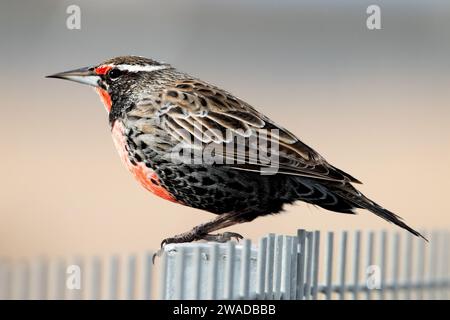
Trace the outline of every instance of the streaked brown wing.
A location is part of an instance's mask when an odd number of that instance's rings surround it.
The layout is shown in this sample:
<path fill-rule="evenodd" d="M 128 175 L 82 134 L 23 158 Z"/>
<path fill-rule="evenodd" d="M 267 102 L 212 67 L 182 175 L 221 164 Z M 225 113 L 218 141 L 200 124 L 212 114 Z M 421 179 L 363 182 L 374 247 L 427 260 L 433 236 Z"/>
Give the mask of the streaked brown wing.
<path fill-rule="evenodd" d="M 278 166 L 278 172 L 284 174 L 297 175 L 335 181 L 361 183 L 356 179 L 327 163 L 325 159 L 287 130 L 279 126 L 245 102 L 218 88 L 198 80 L 187 80 L 177 82 L 161 94 L 160 110 L 155 110 L 153 102 L 138 105 L 135 112 L 158 115 L 162 124 L 169 134 L 178 140 L 182 140 L 191 144 L 194 136 L 205 148 L 208 143 L 228 144 L 233 141 L 236 145 L 233 153 L 223 152 L 222 157 L 232 159 L 234 164 L 226 164 L 236 169 L 252 171 L 258 171 L 268 165 L 259 160 L 251 157 L 261 146 L 251 142 L 255 136 L 261 137 L 260 133 L 264 131 L 269 141 L 272 137 L 276 137 L 278 141 L 278 162 L 269 164 Z M 238 138 L 236 139 L 230 136 L 230 132 Z M 235 163 L 238 159 L 242 163 Z M 249 163 L 250 157 L 253 161 Z"/>

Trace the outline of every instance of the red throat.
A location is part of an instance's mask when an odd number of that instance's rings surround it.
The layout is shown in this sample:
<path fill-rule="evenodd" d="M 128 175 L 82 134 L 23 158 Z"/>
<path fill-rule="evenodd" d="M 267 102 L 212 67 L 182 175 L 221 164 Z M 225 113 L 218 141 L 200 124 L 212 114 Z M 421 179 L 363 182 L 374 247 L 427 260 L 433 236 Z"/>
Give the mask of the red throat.
<path fill-rule="evenodd" d="M 105 90 L 101 88 L 96 88 L 96 90 L 100 96 L 101 99 L 107 111 L 110 112 L 112 104 L 111 98 L 108 92 Z M 102 65 L 100 66 L 99 66 L 94 70 L 96 74 L 100 75 L 104 75 L 108 73 L 113 67 L 110 65 Z"/>
<path fill-rule="evenodd" d="M 111 98 L 108 92 L 105 90 L 101 88 L 95 88 L 101 99 L 107 111 L 110 112 L 112 104 Z"/>

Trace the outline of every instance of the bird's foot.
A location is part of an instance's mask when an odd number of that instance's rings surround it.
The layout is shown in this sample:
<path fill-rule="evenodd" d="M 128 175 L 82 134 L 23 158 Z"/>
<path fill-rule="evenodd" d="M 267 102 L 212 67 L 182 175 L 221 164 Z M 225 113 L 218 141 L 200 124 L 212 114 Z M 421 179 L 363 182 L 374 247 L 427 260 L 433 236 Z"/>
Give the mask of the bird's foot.
<path fill-rule="evenodd" d="M 203 240 L 223 243 L 233 239 L 235 239 L 238 241 L 244 237 L 237 233 L 231 232 L 227 232 L 215 234 L 210 234 L 198 232 L 197 229 L 189 232 L 178 235 L 170 238 L 164 239 L 161 243 L 161 248 L 168 244 L 175 243 L 191 242 L 198 240 Z"/>
<path fill-rule="evenodd" d="M 223 243 L 234 239 L 239 242 L 240 239 L 243 239 L 243 236 L 237 233 L 233 232 L 227 232 L 215 234 L 203 234 L 194 229 L 192 231 L 185 233 L 172 237 L 164 239 L 161 243 L 161 247 L 153 256 L 153 264 L 155 259 L 155 258 L 161 256 L 164 251 L 164 246 L 168 244 L 175 243 L 183 243 L 190 242 L 198 240 L 203 240 L 216 242 Z"/>
<path fill-rule="evenodd" d="M 154 264 L 154 262 L 156 257 L 160 257 L 163 254 L 165 245 L 173 243 L 184 243 L 202 239 L 201 233 L 200 233 L 198 228 L 195 228 L 188 232 L 187 232 L 162 240 L 160 247 L 160 249 L 154 254 L 152 260 Z"/>

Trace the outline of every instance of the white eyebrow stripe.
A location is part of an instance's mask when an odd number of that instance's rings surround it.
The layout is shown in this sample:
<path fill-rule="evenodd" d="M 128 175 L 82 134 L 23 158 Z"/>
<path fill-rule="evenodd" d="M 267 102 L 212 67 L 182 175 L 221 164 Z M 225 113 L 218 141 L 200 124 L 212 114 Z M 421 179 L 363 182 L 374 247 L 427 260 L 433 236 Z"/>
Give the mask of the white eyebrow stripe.
<path fill-rule="evenodd" d="M 139 71 L 149 72 L 166 69 L 170 67 L 166 65 L 153 66 L 149 65 L 146 66 L 136 65 L 121 64 L 116 66 L 119 70 L 122 70 L 130 72 L 141 72 Z"/>

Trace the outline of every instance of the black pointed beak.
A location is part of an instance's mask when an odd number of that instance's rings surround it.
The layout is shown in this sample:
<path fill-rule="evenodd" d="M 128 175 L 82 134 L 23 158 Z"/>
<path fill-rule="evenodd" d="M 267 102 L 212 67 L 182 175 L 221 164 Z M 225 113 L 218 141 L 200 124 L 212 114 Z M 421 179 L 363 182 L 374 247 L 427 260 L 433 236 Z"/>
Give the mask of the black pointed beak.
<path fill-rule="evenodd" d="M 68 80 L 96 87 L 98 86 L 101 79 L 100 76 L 95 73 L 94 68 L 90 67 L 84 67 L 86 68 L 81 68 L 64 72 L 58 73 L 51 75 L 45 77 L 48 78 L 55 78 Z"/>

